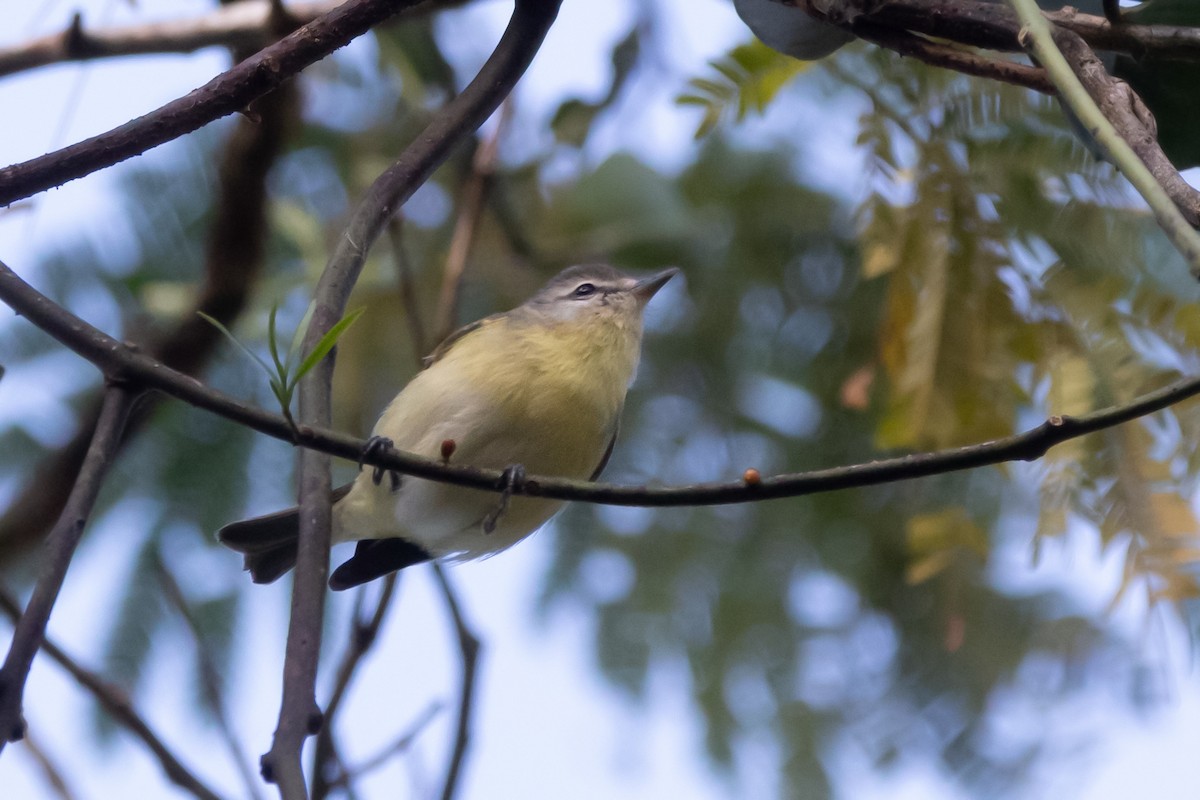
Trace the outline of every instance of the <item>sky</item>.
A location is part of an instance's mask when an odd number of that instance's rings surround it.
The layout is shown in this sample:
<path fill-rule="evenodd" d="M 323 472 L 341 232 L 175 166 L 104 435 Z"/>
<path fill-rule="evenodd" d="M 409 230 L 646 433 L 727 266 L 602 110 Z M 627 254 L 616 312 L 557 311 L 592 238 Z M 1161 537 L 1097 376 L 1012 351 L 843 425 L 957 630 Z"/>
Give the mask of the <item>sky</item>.
<path fill-rule="evenodd" d="M 728 785 L 705 765 L 682 664 L 657 667 L 644 704 L 634 705 L 597 675 L 591 660 L 591 616 L 561 605 L 540 626 L 528 623 L 555 532 L 546 530 L 498 558 L 451 569 L 469 618 L 484 640 L 476 733 L 461 798 L 714 798 L 727 796 Z M 395 609 L 363 678 L 385 688 L 385 698 L 356 697 L 343 720 L 350 757 L 362 759 L 409 727 L 436 700 L 446 705 L 407 753 L 364 783 L 366 797 L 422 796 L 438 784 L 456 695 L 458 660 L 431 577 L 420 570 L 405 575 Z M 1109 617 L 1112 625 L 1159 656 L 1161 687 L 1170 699 L 1149 717 L 1137 718 L 1099 698 L 1046 724 L 1085 723 L 1103 733 L 1087 774 L 1045 776 L 1056 795 L 1102 800 L 1139 796 L 1192 798 L 1200 787 L 1190 765 L 1200 742 L 1200 697 L 1187 639 L 1169 613 L 1148 615 L 1133 597 Z M 0 163 L 13 163 L 112 127 L 198 86 L 226 65 L 220 51 L 187 56 L 144 57 L 55 67 L 0 81 L 0 108 L 21 109 L 21 125 L 0 125 Z M 138 745 L 119 740 L 110 750 L 94 754 L 88 745 L 87 700 L 59 670 L 40 659 L 32 674 L 27 704 L 32 728 L 50 752 L 77 765 L 70 773 L 81 798 L 116 797 L 134 787 L 156 797 L 164 785 L 157 766 Z M 627 25 L 627 5 L 569 1 L 521 89 L 523 104 L 548 108 L 567 94 L 594 96 L 604 87 L 608 47 Z M 36 253 L 72 231 L 103 235 L 114 223 L 107 208 L 120 166 L 39 196 L 22 210 L 0 215 L 0 257 L 25 276 Z M 236 724 L 253 759 L 268 747 L 277 711 L 286 586 L 255 587 L 252 617 L 242 633 L 240 695 L 232 699 Z M 119 531 L 138 520 L 136 506 L 109 516 L 84 542 L 76 572 L 88 580 L 69 580 L 51 623 L 51 635 L 87 662 L 98 661 L 100 635 L 89 623 L 96 604 L 118 595 L 121 573 L 105 565 L 125 563 Z M 1019 541 L 998 556 L 1014 592 L 1064 584 L 1099 614 L 1120 577 L 1115 555 L 1096 553 L 1090 531 L 1075 531 L 1035 566 Z M 637 88 L 644 111 L 600 131 L 585 158 L 601 159 L 612 147 L 629 147 L 658 166 L 670 167 L 694 128 L 696 118 L 669 102 L 678 86 L 666 81 Z M 164 699 L 143 709 L 200 771 L 231 792 L 240 788 L 230 770 L 198 755 L 219 747 L 211 731 L 197 736 L 173 682 L 191 658 L 185 635 L 159 645 L 145 696 Z M 749 35 L 728 4 L 715 0 L 669 0 L 671 62 L 682 79 Z M 113 0 L 53 0 L 7 9 L 0 44 L 59 29 L 76 7 L 94 24 L 201 12 L 208 3 L 143 0 L 134 5 Z M 848 742 L 831 755 L 842 766 L 842 797 L 954 798 L 953 784 L 927 765 L 901 763 L 885 775 L 865 768 Z M 840 186 L 858 168 L 844 128 L 827 118 L 793 134 L 820 140 L 810 172 Z M 0 760 L 0 784 L 16 799 L 44 797 L 44 787 L 20 748 L 10 748 Z M 441 22 L 451 31 L 503 26 L 509 6 L 490 0 Z M 753 766 L 771 755 L 750 745 L 737 755 L 757 785 L 741 786 L 743 796 L 758 796 L 774 788 Z M 10 379 L 0 382 L 0 423 L 31 410 L 18 394 L 29 389 Z M 331 638 L 346 630 L 346 603 L 338 602 Z M 747 125 L 746 136 L 778 136 L 768 122 Z M 1 311 L 0 332 L 13 321 Z"/>

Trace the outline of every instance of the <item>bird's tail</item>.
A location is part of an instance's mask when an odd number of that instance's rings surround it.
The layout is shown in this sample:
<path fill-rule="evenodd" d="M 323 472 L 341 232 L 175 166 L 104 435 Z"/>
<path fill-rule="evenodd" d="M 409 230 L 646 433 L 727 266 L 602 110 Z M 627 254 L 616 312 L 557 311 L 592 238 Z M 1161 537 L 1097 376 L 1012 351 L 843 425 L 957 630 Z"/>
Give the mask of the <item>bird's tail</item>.
<path fill-rule="evenodd" d="M 231 523 L 220 529 L 216 535 L 223 544 L 244 555 L 244 569 L 249 572 L 254 583 L 271 583 L 294 567 L 297 556 L 299 529 L 299 509 L 294 507 L 289 509 L 264 516 Z"/>

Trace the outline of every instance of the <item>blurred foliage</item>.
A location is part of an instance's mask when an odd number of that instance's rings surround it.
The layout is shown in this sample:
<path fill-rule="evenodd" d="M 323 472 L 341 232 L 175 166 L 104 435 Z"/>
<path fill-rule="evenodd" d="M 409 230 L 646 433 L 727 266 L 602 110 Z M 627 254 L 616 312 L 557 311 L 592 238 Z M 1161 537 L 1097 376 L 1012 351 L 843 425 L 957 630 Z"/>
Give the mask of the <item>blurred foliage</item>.
<path fill-rule="evenodd" d="M 599 124 L 639 112 L 626 98 L 638 86 L 646 53 L 665 50 L 652 27 L 637 25 L 613 44 L 611 86 L 597 101 L 567 98 L 552 115 L 554 139 L 495 174 L 468 267 L 462 310 L 467 320 L 515 304 L 564 264 L 602 257 L 629 269 L 683 268 L 653 308 L 644 360 L 607 479 L 665 484 L 822 468 L 1005 436 L 1053 414 L 1080 414 L 1123 401 L 1200 367 L 1200 292 L 1116 175 L 1078 144 L 1052 101 L 853 45 L 811 67 L 787 60 L 758 44 L 741 45 L 691 81 L 679 102 L 699 107 L 701 139 L 679 169 L 661 170 L 628 152 L 600 150 L 589 135 Z M 1197 523 L 1191 501 L 1200 458 L 1200 414 L 1192 402 L 1117 429 L 1060 445 L 1033 468 L 1013 465 L 815 497 L 727 507 L 658 510 L 573 506 L 558 520 L 541 611 L 569 602 L 594 612 L 597 668 L 636 699 L 657 669 L 681 675 L 697 709 L 709 758 L 744 779 L 747 749 L 769 743 L 779 797 L 827 797 L 839 784 L 837 753 L 850 748 L 882 773 L 909 759 L 929 759 L 974 795 L 1021 795 L 1039 766 L 1065 757 L 1049 723 L 1017 735 L 1000 723 L 1025 708 L 1048 712 L 1098 691 L 1139 704 L 1145 664 L 1136 646 L 1082 611 L 1065 589 L 1011 590 L 993 555 L 1010 535 L 1028 549 L 1047 547 L 1070 528 L 1088 531 L 1125 560 L 1123 591 L 1174 604 L 1195 627 Z M 109 519 L 128 513 L 139 524 L 120 533 L 129 564 L 108 632 L 108 672 L 133 692 L 172 618 L 150 563 L 205 565 L 185 587 L 207 648 L 228 659 L 244 580 L 232 557 L 215 549 L 211 533 L 224 521 L 287 501 L 290 451 L 194 409 L 168 404 L 130 450 L 104 496 Z M 426 20 L 380 30 L 371 59 L 329 58 L 305 75 L 307 122 L 274 174 L 270 271 L 235 332 L 263 353 L 269 309 L 279 303 L 282 328 L 295 321 L 355 198 L 460 82 Z M 219 136 L 199 136 L 175 146 L 173 160 L 130 172 L 123 213 L 129 236 L 118 249 L 92 239 L 66 243 L 41 266 L 43 290 L 113 332 L 171 323 L 198 278 Z M 399 241 L 377 245 L 352 302 L 367 312 L 339 346 L 336 424 L 360 435 L 415 367 L 417 351 L 400 302 L 397 253 L 402 252 L 429 324 L 470 155 L 464 149 L 407 203 Z M 857 141 L 841 194 L 804 185 L 798 165 L 810 155 L 803 141 L 751 146 L 731 123 L 759 110 L 785 127 L 821 103 L 829 115 L 859 108 Z M 7 332 L 5 391 L 57 368 L 63 358 L 46 337 L 18 324 Z M 35 419 L 0 432 L 0 474 L 8 486 L 62 437 Z M 267 407 L 271 393 L 253 366 L 231 351 L 209 371 L 210 383 Z M 95 376 L 57 382 L 54 417 L 65 420 Z"/>

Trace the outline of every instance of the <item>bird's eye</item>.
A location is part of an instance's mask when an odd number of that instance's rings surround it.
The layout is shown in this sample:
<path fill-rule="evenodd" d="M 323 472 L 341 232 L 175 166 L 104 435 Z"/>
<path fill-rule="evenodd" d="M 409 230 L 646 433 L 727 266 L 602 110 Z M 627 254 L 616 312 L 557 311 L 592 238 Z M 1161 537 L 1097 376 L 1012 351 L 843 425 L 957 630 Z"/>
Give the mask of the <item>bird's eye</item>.
<path fill-rule="evenodd" d="M 573 296 L 579 298 L 586 297 L 592 294 L 596 291 L 596 287 L 590 283 L 582 283 L 572 292 Z"/>

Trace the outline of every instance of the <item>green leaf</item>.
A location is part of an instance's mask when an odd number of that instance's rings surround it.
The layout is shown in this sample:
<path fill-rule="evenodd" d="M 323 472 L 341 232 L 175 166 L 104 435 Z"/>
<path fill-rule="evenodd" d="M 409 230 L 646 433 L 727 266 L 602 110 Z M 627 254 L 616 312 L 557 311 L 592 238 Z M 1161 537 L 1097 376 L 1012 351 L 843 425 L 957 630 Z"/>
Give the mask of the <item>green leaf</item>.
<path fill-rule="evenodd" d="M 676 98 L 676 104 L 702 107 L 704 112 L 694 137 L 701 138 L 713 129 L 725 115 L 731 112 L 736 120 L 741 121 L 752 111 L 762 113 L 783 86 L 797 75 L 811 67 L 813 62 L 796 60 L 775 51 L 756 40 L 750 43 L 738 46 L 721 58 L 710 62 L 709 67 L 716 75 L 693 77 L 688 84 L 688 89 Z"/>
<path fill-rule="evenodd" d="M 259 364 L 268 375 L 272 372 L 271 368 L 264 360 L 236 338 L 228 329 L 228 328 L 219 321 L 202 311 L 196 311 L 197 315 L 213 326 L 238 348 Z"/>
<path fill-rule="evenodd" d="M 291 379 L 291 385 L 294 386 L 333 349 L 338 340 L 361 315 L 365 309 L 357 309 L 341 319 L 325 334 L 301 363 L 295 374 Z"/>
<path fill-rule="evenodd" d="M 288 369 L 294 364 L 300 353 L 303 342 L 304 336 L 308 328 L 315 310 L 315 299 L 309 303 L 304 314 L 298 324 L 294 332 L 289 348 L 285 363 Z"/>

